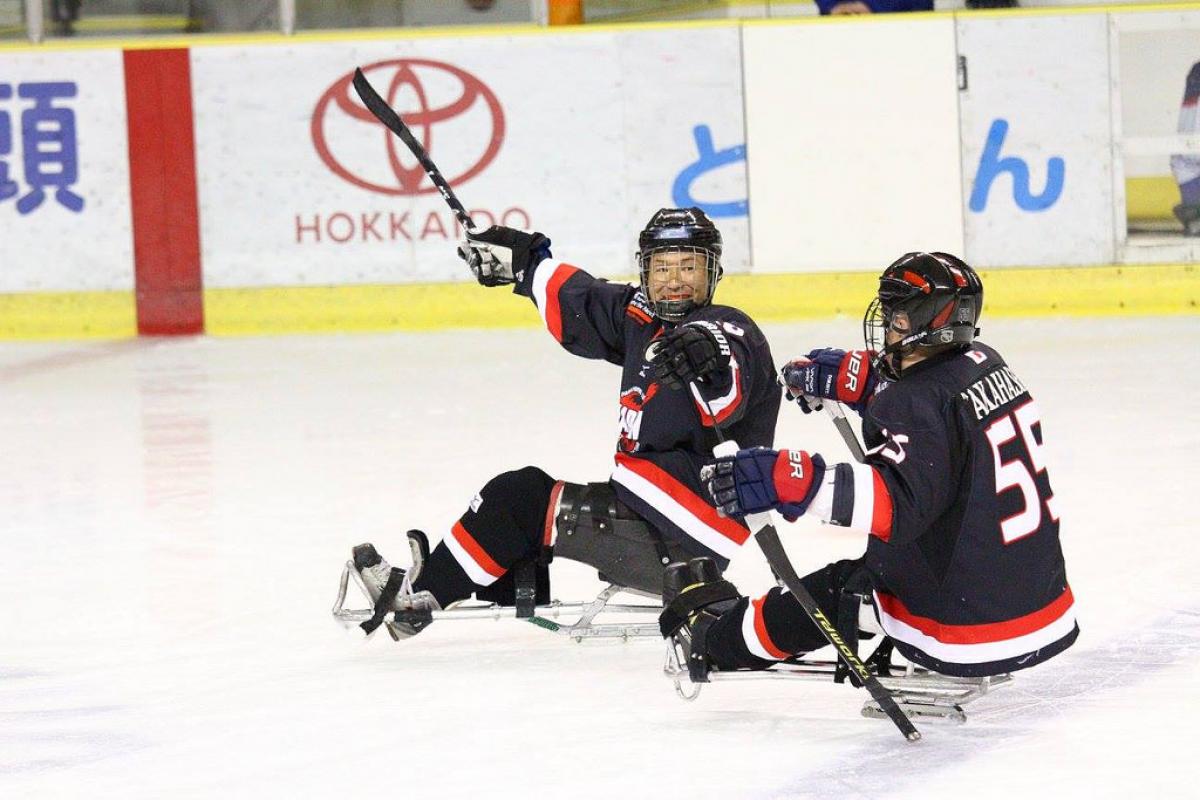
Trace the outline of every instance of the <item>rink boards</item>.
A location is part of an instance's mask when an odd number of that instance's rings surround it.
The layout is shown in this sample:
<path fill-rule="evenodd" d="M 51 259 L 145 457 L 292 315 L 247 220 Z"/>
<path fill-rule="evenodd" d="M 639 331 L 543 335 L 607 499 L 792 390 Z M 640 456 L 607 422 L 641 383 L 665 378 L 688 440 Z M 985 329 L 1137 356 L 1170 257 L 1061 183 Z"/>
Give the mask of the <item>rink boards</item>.
<path fill-rule="evenodd" d="M 536 313 L 523 302 L 468 284 L 453 247 L 462 230 L 408 154 L 360 107 L 347 82 L 356 64 L 409 121 L 477 221 L 543 230 L 555 241 L 555 254 L 602 276 L 629 279 L 637 232 L 658 206 L 699 204 L 715 218 L 725 237 L 723 299 L 768 320 L 860 313 L 879 268 L 908 249 L 959 252 L 986 273 L 988 315 L 1195 313 L 1199 285 L 1188 249 L 1130 250 L 1125 227 L 1127 199 L 1161 214 L 1168 149 L 1143 146 L 1131 154 L 1123 130 L 1145 138 L 1173 134 L 1185 74 L 1200 54 L 1200 12 L 1167 8 L 882 16 L 871 20 L 733 21 L 572 29 L 494 28 L 48 44 L 0 48 L 0 338 L 120 337 L 143 333 L 252 333 L 535 325 Z"/>

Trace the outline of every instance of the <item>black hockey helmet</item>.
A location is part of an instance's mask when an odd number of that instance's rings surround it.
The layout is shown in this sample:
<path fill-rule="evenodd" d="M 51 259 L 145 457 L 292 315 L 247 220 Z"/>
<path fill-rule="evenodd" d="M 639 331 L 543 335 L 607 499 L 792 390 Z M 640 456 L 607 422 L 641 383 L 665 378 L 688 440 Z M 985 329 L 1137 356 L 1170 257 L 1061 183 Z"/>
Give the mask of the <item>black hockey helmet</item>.
<path fill-rule="evenodd" d="M 867 348 L 877 352 L 875 365 L 886 378 L 897 379 L 900 373 L 900 359 L 918 347 L 936 349 L 968 346 L 979 332 L 977 325 L 983 303 L 983 286 L 978 274 L 958 257 L 942 252 L 910 252 L 889 265 L 880 276 L 878 295 L 869 305 L 863 320 L 864 338 Z M 886 343 L 886 333 L 890 328 L 903 337 L 890 345 Z M 897 315 L 902 312 L 908 325 L 901 327 L 896 326 Z"/>
<path fill-rule="evenodd" d="M 656 316 L 666 321 L 677 322 L 694 309 L 709 304 L 723 272 L 720 262 L 722 251 L 722 236 L 712 220 L 698 207 L 685 208 L 663 208 L 655 213 L 640 234 L 636 257 L 642 289 Z M 688 252 L 703 256 L 707 277 L 707 288 L 704 296 L 680 300 L 652 301 L 649 284 L 651 257 L 656 254 Z"/>

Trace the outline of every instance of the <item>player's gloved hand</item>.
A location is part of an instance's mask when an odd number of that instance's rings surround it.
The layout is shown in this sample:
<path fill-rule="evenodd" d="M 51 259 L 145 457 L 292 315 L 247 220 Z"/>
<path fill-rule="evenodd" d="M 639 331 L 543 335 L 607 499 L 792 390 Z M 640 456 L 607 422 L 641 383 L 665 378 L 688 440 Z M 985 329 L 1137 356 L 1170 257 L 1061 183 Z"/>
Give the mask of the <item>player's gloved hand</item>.
<path fill-rule="evenodd" d="M 819 398 L 831 399 L 844 403 L 862 416 L 876 385 L 876 377 L 871 367 L 873 352 L 865 350 L 846 351 L 830 348 L 812 350 L 806 357 L 796 358 L 781 369 L 781 381 L 804 412 L 808 413 L 821 408 Z"/>
<path fill-rule="evenodd" d="M 806 512 L 822 483 L 827 468 L 821 455 L 800 450 L 777 451 L 762 447 L 741 450 L 735 455 L 721 458 L 702 468 L 701 478 L 722 516 L 741 516 L 777 509 L 789 521 L 794 521 Z"/>
<path fill-rule="evenodd" d="M 679 326 L 668 332 L 659 340 L 651 345 L 651 351 L 648 356 L 655 369 L 658 379 L 672 388 L 677 389 L 694 381 L 719 385 L 728 375 L 731 353 L 729 342 L 718 325 L 707 321 L 695 321 Z"/>
<path fill-rule="evenodd" d="M 525 272 L 550 255 L 550 240 L 541 233 L 532 233 L 501 226 L 491 226 L 485 229 L 467 232 L 466 237 L 458 247 L 458 254 L 467 264 L 479 283 L 485 286 L 505 285 L 520 282 L 524 277 Z"/>

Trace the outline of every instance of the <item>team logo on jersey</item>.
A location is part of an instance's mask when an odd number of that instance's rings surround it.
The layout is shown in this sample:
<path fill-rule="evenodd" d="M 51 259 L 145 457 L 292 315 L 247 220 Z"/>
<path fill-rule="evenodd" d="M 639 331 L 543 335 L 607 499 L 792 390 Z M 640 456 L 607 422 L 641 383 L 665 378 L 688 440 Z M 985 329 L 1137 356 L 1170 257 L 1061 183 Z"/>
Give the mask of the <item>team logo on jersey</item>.
<path fill-rule="evenodd" d="M 621 452 L 633 453 L 637 451 L 644 406 L 654 397 L 658 390 L 660 384 L 652 383 L 644 390 L 639 387 L 633 387 L 621 393 L 619 404 L 619 419 L 620 431 L 618 447 Z"/>
<path fill-rule="evenodd" d="M 505 116 L 495 93 L 476 76 L 451 64 L 425 59 L 400 59 L 375 62 L 362 70 L 401 117 L 438 165 L 469 165 L 464 170 L 446 176 L 449 183 L 456 186 L 478 175 L 494 160 L 505 138 Z M 385 129 L 359 101 L 352 89 L 353 72 L 347 72 L 322 94 L 311 117 L 311 136 L 318 154 L 327 167 L 343 180 L 373 192 L 394 196 L 435 195 L 438 190 L 400 140 Z"/>

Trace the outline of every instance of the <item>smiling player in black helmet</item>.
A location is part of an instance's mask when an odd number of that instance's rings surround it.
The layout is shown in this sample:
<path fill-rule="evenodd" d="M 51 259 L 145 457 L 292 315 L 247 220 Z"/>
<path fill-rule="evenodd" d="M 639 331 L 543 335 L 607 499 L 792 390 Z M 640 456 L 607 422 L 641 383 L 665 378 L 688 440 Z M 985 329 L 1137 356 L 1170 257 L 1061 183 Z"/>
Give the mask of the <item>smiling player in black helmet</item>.
<path fill-rule="evenodd" d="M 878 625 L 905 657 L 932 670 L 956 676 L 986 676 L 1026 668 L 1058 654 L 1079 635 L 1060 545 L 1058 509 L 1047 474 L 1039 412 L 1024 384 L 996 351 L 975 339 L 983 294 L 981 279 L 967 264 L 947 253 L 906 253 L 886 269 L 864 319 L 866 351 L 816 350 L 784 367 L 784 382 L 808 411 L 823 398 L 849 403 L 862 417 L 867 463 L 828 464 L 820 454 L 797 450 L 746 449 L 705 469 L 708 488 L 723 512 L 735 516 L 775 509 L 791 520 L 806 514 L 866 535 L 866 555 L 831 564 L 802 579 L 828 618 L 836 619 L 843 591 L 871 592 Z M 777 587 L 758 599 L 738 596 L 710 565 L 695 561 L 668 569 L 666 597 L 676 599 L 675 631 L 686 624 L 690 640 L 710 666 L 718 669 L 763 668 L 780 659 L 824 646 L 825 640 L 792 596 Z M 686 596 L 707 584 L 703 602 L 690 607 Z"/>
<path fill-rule="evenodd" d="M 353 548 L 354 563 L 376 606 L 375 627 L 387 612 L 397 611 L 388 629 L 397 637 L 411 635 L 427 625 L 431 612 L 468 597 L 500 591 L 516 566 L 536 561 L 543 568 L 556 556 L 591 564 L 613 583 L 650 592 L 660 592 L 665 563 L 704 554 L 724 565 L 749 535 L 743 523 L 719 514 L 699 481 L 699 471 L 717 441 L 712 425 L 719 424 L 749 445 L 771 445 L 781 398 L 767 341 L 752 320 L 738 309 L 711 304 L 721 275 L 721 234 L 700 208 L 667 208 L 655 213 L 638 238 L 639 287 L 597 279 L 575 266 L 552 258 L 546 236 L 497 226 L 469 234 L 459 251 L 482 285 L 507 285 L 534 302 L 547 330 L 568 352 L 622 367 L 615 466 L 608 480 L 581 485 L 559 481 L 534 466 L 500 474 L 487 483 L 431 553 L 421 531 L 408 533 L 414 564 L 407 570 L 392 568 L 369 543 Z"/>

